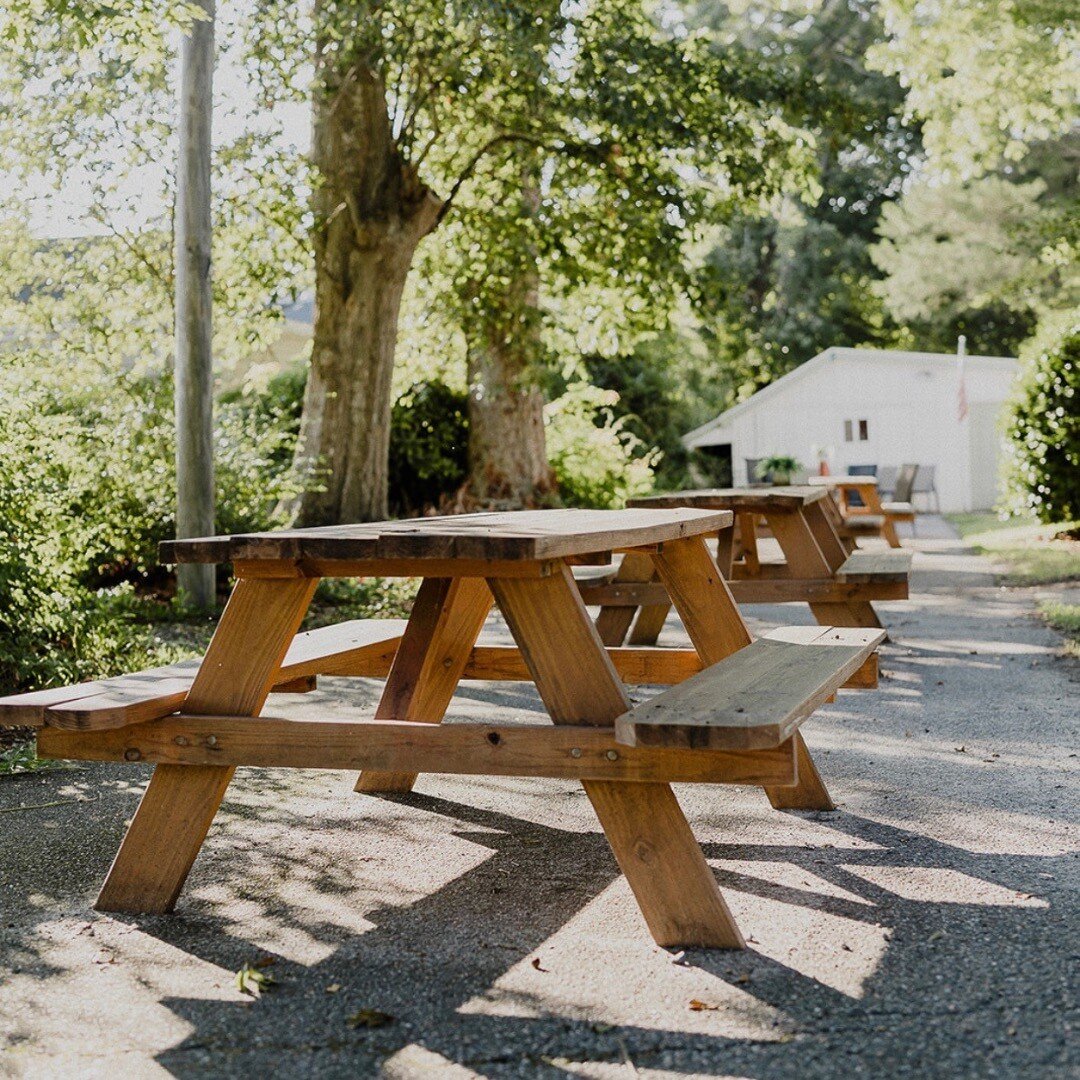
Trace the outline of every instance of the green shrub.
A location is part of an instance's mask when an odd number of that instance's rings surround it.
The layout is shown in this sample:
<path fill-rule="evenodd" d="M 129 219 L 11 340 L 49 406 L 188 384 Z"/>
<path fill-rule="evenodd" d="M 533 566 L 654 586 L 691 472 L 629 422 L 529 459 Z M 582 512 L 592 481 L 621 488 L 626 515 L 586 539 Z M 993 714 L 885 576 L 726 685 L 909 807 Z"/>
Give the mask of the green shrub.
<path fill-rule="evenodd" d="M 100 369 L 17 362 L 8 357 L 0 371 L 0 626 L 0 687 L 7 690 L 92 678 L 170 660 L 190 648 L 162 633 L 159 623 L 178 617 L 168 602 L 170 577 L 157 560 L 157 543 L 174 534 L 175 492 L 172 391 L 169 378 L 115 374 L 102 379 Z M 273 507 L 286 491 L 289 432 L 233 404 L 218 408 L 215 440 L 219 530 L 237 532 L 273 525 Z M 196 633 L 192 646 L 199 647 L 205 634 Z"/>
<path fill-rule="evenodd" d="M 609 410 L 617 399 L 617 394 L 583 383 L 571 384 L 563 395 L 545 407 L 548 458 L 557 478 L 561 501 L 567 506 L 605 508 L 622 507 L 628 499 L 652 489 L 654 469 L 660 457 L 659 451 L 646 449 L 638 438 L 625 429 L 624 418 L 614 418 Z"/>
<path fill-rule="evenodd" d="M 1044 523 L 1080 519 L 1080 323 L 1065 332 L 1053 345 L 1038 352 L 1028 364 L 1012 406 L 1007 428 L 1010 450 L 1008 477 L 1014 510 L 1032 514 Z"/>
<path fill-rule="evenodd" d="M 468 434 L 467 393 L 450 388 L 440 380 L 414 383 L 395 403 L 392 410 L 389 458 L 389 492 L 392 514 L 410 516 L 439 504 L 443 497 L 451 495 L 461 487 L 468 475 Z"/>

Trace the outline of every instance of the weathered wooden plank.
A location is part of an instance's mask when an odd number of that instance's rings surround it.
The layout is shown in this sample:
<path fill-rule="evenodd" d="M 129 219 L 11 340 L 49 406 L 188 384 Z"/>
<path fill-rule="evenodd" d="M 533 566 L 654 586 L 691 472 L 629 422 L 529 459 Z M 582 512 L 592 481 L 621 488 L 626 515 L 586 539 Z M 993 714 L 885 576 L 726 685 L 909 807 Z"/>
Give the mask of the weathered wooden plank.
<path fill-rule="evenodd" d="M 653 783 L 668 782 L 783 785 L 795 782 L 795 763 L 792 745 L 748 752 L 634 748 L 616 744 L 610 728 L 542 725 L 493 725 L 457 722 L 438 725 L 396 721 L 289 720 L 272 717 L 257 718 L 188 716 L 180 714 L 156 722 L 104 733 L 44 731 L 39 751 L 45 758 L 141 762 L 190 766 L 212 765 L 373 770 L 390 772 L 543 777 Z"/>
<path fill-rule="evenodd" d="M 100 681 L 0 699 L 0 722 L 10 726 L 55 727 L 78 730 L 103 730 L 151 720 L 175 712 L 183 705 L 201 661 L 193 660 Z M 274 681 L 275 692 L 306 692 L 313 688 L 308 680 L 314 675 L 350 674 L 392 660 L 405 626 L 405 620 L 358 620 L 297 634 Z"/>
<path fill-rule="evenodd" d="M 838 578 L 844 582 L 870 581 L 874 580 L 879 581 L 893 579 L 907 583 L 913 557 L 912 553 L 900 551 L 871 551 L 861 550 L 851 553 L 837 571 Z"/>
<path fill-rule="evenodd" d="M 765 637 L 621 716 L 616 722 L 616 739 L 629 745 L 658 745 L 736 749 L 754 749 L 777 745 L 792 737 L 799 724 L 856 672 L 885 636 L 882 631 L 818 627 L 812 640 L 791 642 Z"/>
<path fill-rule="evenodd" d="M 827 496 L 827 492 L 818 487 L 799 485 L 791 485 L 782 487 L 760 488 L 693 489 L 640 497 L 628 501 L 628 506 L 653 508 L 690 507 L 701 509 L 725 509 L 737 512 L 790 512 Z"/>
<path fill-rule="evenodd" d="M 554 510 L 472 514 L 330 527 L 167 542 L 160 547 L 164 561 L 300 560 L 437 559 L 514 560 L 537 561 L 665 542 L 724 528 L 731 522 L 727 512 L 680 508 L 656 510 Z"/>

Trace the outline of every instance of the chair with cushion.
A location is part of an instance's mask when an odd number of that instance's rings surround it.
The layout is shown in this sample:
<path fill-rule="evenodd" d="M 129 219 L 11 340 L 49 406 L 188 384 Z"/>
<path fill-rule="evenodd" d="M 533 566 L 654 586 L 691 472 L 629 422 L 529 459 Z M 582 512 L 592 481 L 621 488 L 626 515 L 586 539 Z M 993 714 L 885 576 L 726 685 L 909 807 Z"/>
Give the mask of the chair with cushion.
<path fill-rule="evenodd" d="M 940 513 L 940 501 L 936 486 L 936 465 L 919 465 L 911 500 L 915 501 L 914 497 L 920 495 L 927 495 L 927 510 L 932 509 L 934 513 Z"/>
<path fill-rule="evenodd" d="M 915 481 L 920 467 L 916 464 L 903 464 L 897 472 L 896 482 L 891 500 L 882 502 L 882 509 L 889 518 L 895 521 L 907 521 L 912 523 L 912 530 L 913 536 L 915 531 L 914 525 L 916 514 L 912 501 Z"/>

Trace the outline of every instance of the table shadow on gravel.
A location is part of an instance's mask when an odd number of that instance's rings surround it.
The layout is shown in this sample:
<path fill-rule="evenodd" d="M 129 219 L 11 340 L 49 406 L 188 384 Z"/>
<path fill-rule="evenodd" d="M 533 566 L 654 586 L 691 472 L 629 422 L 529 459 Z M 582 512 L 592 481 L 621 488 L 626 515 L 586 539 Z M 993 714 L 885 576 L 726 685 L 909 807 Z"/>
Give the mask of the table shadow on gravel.
<path fill-rule="evenodd" d="M 703 844 L 708 859 L 789 863 L 857 897 L 858 901 L 777 885 L 751 872 L 716 871 L 722 888 L 888 927 L 888 948 L 856 999 L 752 949 L 742 953 L 688 949 L 683 960 L 749 993 L 782 1014 L 783 1039 L 774 1042 L 596 1023 L 558 1015 L 526 1017 L 464 1013 L 459 1009 L 536 949 L 613 880 L 618 871 L 601 834 L 567 832 L 433 797 L 411 795 L 392 800 L 458 821 L 454 833 L 491 849 L 491 858 L 417 902 L 370 913 L 375 929 L 344 940 L 339 927 L 303 927 L 336 943 L 334 954 L 312 967 L 278 960 L 272 969 L 281 986 L 254 1005 L 175 999 L 162 1001 L 194 1028 L 185 1040 L 156 1059 L 178 1077 L 237 1074 L 268 1052 L 325 1061 L 319 1075 L 374 1074 L 385 1059 L 410 1043 L 485 1075 L 574 1076 L 555 1061 L 625 1063 L 691 1073 L 733 1069 L 755 1077 L 835 1075 L 838 1053 L 887 1064 L 899 1052 L 908 1065 L 937 1076 L 941 1061 L 960 1051 L 967 1062 L 1023 1074 L 1033 1066 L 1022 1039 L 1000 1034 L 1053 1018 L 1068 994 L 1066 969 L 1056 965 L 1065 915 L 1049 897 L 1066 857 L 980 855 L 842 812 L 819 821 L 874 848 Z M 175 917 L 132 919 L 144 932 L 230 970 L 260 950 L 215 918 L 180 912 Z M 1022 905 L 936 903 L 934 896 L 908 900 L 872 881 L 876 868 L 945 870 L 979 879 Z M 353 1031 L 347 1018 L 360 1007 L 378 1009 L 395 1018 L 383 1028 Z M 491 946 L 462 952 L 453 928 L 467 924 L 470 938 Z M 1001 1015 L 992 1037 L 975 1017 L 988 1011 Z M 231 856 L 230 876 L 241 879 L 247 851 Z M 516 1003 L 540 1014 L 549 1011 L 540 997 Z M 537 901 L 536 880 L 558 883 Z M 829 1041 L 849 1042 L 857 1031 L 857 1043 L 842 1050 Z M 339 995 L 324 992 L 334 982 L 344 987 Z M 1000 955 L 987 942 L 1004 943 Z"/>

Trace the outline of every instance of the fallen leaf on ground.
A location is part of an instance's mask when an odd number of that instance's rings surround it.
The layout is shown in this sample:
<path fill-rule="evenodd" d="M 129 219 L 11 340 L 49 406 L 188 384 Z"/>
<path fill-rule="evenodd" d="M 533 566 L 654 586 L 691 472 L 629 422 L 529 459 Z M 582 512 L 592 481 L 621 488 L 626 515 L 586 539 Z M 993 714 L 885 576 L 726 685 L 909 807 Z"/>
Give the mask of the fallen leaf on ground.
<path fill-rule="evenodd" d="M 370 1028 L 378 1028 L 393 1023 L 395 1019 L 393 1015 L 377 1009 L 362 1009 L 348 1017 L 346 1021 L 349 1026 L 355 1028 L 361 1027 Z"/>
<path fill-rule="evenodd" d="M 709 1003 L 696 999 L 692 999 L 689 1003 L 689 1009 L 692 1011 L 717 1011 L 723 1007 L 718 1004 Z"/>
<path fill-rule="evenodd" d="M 241 969 L 237 972 L 234 978 L 234 985 L 239 992 L 255 998 L 260 997 L 262 992 L 273 986 L 275 982 L 274 978 L 270 975 L 250 964 L 245 963 Z"/>
<path fill-rule="evenodd" d="M 541 962 L 538 957 L 534 957 L 531 962 L 533 968 L 538 971 L 545 972 L 549 970 L 541 966 Z"/>
<path fill-rule="evenodd" d="M 340 984 L 333 983 L 325 987 L 325 991 L 328 993 L 335 993 L 339 992 L 341 988 Z"/>

